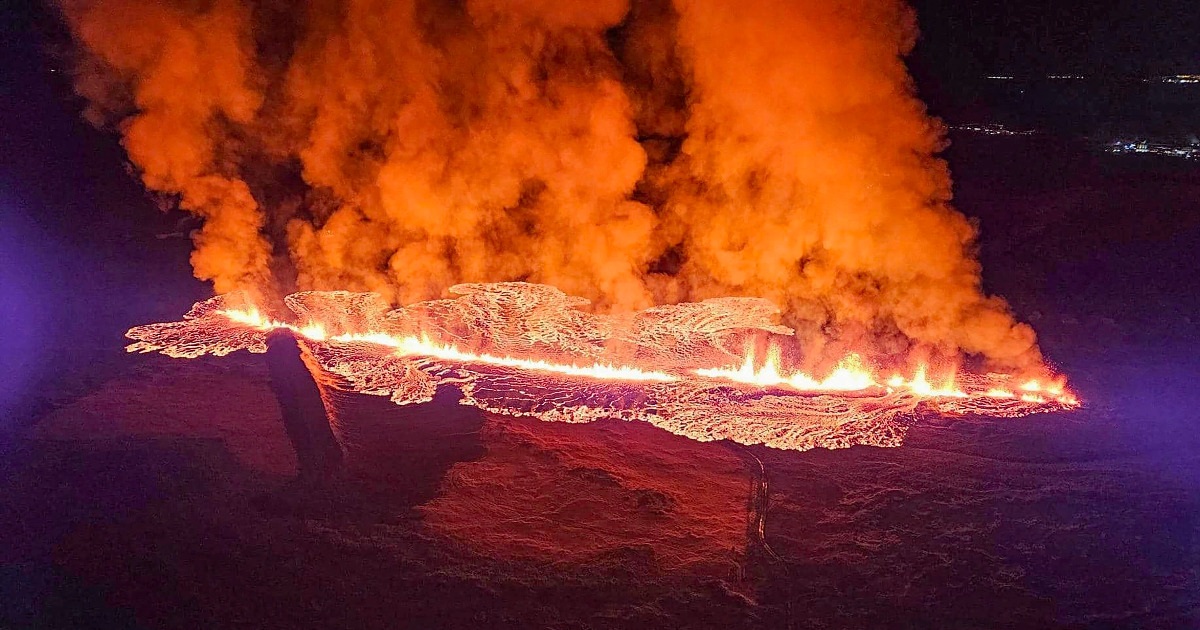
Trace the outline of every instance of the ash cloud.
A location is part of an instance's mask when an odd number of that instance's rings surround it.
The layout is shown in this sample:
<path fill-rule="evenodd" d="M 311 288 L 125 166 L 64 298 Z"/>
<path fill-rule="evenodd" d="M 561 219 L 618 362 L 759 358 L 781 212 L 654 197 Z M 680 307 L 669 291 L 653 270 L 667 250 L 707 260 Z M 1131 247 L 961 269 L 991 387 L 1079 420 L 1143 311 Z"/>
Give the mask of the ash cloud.
<path fill-rule="evenodd" d="M 779 304 L 815 362 L 851 349 L 879 356 L 972 354 L 1011 369 L 1041 366 L 1032 329 L 1015 321 L 1004 302 L 981 291 L 973 226 L 950 206 L 950 176 L 937 154 L 945 142 L 941 124 L 926 115 L 902 60 L 918 34 L 912 10 L 894 1 L 660 0 L 566 2 L 549 0 L 316 0 L 298 3 L 275 0 L 59 0 L 79 45 L 77 84 L 90 120 L 116 127 L 147 188 L 175 195 L 181 207 L 204 218 L 192 260 L 196 276 L 213 282 L 216 291 L 369 290 L 404 303 L 440 296 L 455 283 L 518 280 L 546 283 L 591 299 L 599 310 L 629 309 L 723 295 L 763 296 Z"/>

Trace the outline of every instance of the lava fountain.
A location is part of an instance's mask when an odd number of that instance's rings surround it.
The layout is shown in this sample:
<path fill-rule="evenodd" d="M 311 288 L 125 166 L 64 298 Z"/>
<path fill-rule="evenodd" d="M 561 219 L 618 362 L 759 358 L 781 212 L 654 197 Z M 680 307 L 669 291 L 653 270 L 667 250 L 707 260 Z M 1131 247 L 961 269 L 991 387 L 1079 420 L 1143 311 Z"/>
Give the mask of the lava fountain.
<path fill-rule="evenodd" d="M 292 329 L 315 361 L 318 379 L 340 390 L 387 397 L 400 406 L 429 402 L 439 386 L 458 388 L 462 403 L 495 413 L 577 423 L 607 418 L 641 421 L 698 441 L 727 440 L 794 450 L 857 445 L 898 446 L 911 422 L 927 414 L 1010 417 L 1075 408 L 1080 404 L 1061 377 L 1033 380 L 1000 373 L 974 373 L 957 368 L 940 374 L 922 363 L 905 372 L 885 373 L 856 354 L 848 354 L 826 374 L 811 374 L 788 367 L 793 331 L 775 323 L 778 311 L 769 301 L 753 298 L 721 298 L 663 306 L 626 314 L 600 315 L 578 310 L 581 301 L 547 285 L 514 282 L 456 285 L 450 289 L 456 298 L 421 302 L 393 309 L 379 294 L 338 291 L 299 292 L 284 299 L 293 316 L 287 321 L 270 319 L 235 295 L 221 295 L 196 304 L 182 321 L 139 326 L 128 331 L 130 352 L 157 352 L 181 359 L 243 351 L 265 353 L 267 333 L 280 328 Z M 765 357 L 754 350 L 766 340 Z"/>

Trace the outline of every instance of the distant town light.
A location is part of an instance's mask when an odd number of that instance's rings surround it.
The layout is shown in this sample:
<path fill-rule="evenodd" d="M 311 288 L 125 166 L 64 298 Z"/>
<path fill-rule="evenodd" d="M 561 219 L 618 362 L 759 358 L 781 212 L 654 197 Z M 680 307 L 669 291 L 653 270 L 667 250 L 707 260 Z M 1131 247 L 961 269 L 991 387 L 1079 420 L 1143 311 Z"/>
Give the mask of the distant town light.
<path fill-rule="evenodd" d="M 992 123 L 983 123 L 981 124 L 971 124 L 951 125 L 950 128 L 957 130 L 988 135 L 1003 136 L 1020 136 L 1033 135 L 1035 132 L 1031 130 L 1017 130 L 1009 129 L 1000 124 Z"/>
<path fill-rule="evenodd" d="M 1106 150 L 1114 154 L 1152 154 L 1185 159 L 1200 159 L 1200 144 L 1191 143 L 1187 144 L 1175 143 L 1168 141 L 1158 141 L 1119 139 L 1113 141 L 1107 145 Z"/>

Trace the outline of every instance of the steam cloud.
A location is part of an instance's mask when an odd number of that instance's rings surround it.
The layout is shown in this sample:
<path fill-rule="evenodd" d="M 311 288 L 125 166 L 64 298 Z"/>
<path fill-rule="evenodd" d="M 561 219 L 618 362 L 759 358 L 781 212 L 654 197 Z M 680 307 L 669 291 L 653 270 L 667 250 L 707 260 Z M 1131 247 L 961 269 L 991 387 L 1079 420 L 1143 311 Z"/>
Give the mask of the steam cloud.
<path fill-rule="evenodd" d="M 1030 368 L 1042 364 L 1031 327 L 1015 322 L 1003 300 L 982 293 L 972 225 L 951 207 L 947 165 L 935 156 L 944 143 L 943 129 L 916 98 L 903 59 L 917 37 L 914 13 L 899 0 L 309 0 L 60 0 L 62 11 L 81 47 L 76 84 L 93 122 L 117 125 L 147 187 L 177 196 L 180 206 L 203 218 L 192 261 L 197 278 L 214 281 L 216 291 L 370 290 L 404 303 L 440 296 L 452 283 L 521 280 L 551 284 L 609 311 L 725 295 L 763 296 L 780 304 L 814 361 L 854 348 L 880 355 L 975 353 L 1006 367 Z"/>

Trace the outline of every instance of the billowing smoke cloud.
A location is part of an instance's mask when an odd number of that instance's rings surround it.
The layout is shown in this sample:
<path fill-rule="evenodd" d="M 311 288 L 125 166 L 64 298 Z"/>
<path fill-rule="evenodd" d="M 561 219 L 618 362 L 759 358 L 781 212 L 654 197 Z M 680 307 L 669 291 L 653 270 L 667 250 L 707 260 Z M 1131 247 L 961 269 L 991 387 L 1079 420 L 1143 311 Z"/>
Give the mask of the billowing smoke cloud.
<path fill-rule="evenodd" d="M 973 251 L 974 227 L 951 207 L 948 168 L 936 156 L 945 136 L 917 99 L 902 59 L 917 37 L 913 13 L 893 0 L 585 0 L 258 0 L 62 0 L 63 11 L 82 47 L 77 88 L 89 101 L 92 120 L 117 124 L 148 188 L 176 195 L 181 206 L 206 220 L 195 238 L 194 272 L 218 290 L 371 289 L 401 303 L 436 297 L 453 283 L 518 279 L 549 283 L 609 310 L 723 295 L 758 295 L 777 301 L 815 358 L 851 348 L 889 354 L 967 352 L 1013 367 L 1041 364 L 1031 328 L 1015 322 L 1002 299 L 984 296 Z"/>
<path fill-rule="evenodd" d="M 86 115 L 95 122 L 117 118 L 130 158 L 141 170 L 148 188 L 179 195 L 180 206 L 204 218 L 205 226 L 195 237 L 196 249 L 191 261 L 199 278 L 213 280 L 219 293 L 266 282 L 269 247 L 261 232 L 264 217 L 249 188 L 237 172 L 236 156 L 226 155 L 235 129 L 253 124 L 263 101 L 255 85 L 248 9 L 231 2 L 219 2 L 202 12 L 154 2 L 99 3 L 71 3 L 64 5 L 78 39 L 94 55 L 83 59 L 77 77 L 77 90 L 92 103 Z"/>

